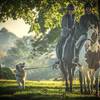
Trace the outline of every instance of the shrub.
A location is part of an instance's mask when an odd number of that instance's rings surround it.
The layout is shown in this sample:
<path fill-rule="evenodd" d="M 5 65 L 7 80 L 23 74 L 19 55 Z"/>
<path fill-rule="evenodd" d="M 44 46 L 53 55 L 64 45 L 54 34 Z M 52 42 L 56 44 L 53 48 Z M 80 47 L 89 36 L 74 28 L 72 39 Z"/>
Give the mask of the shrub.
<path fill-rule="evenodd" d="M 4 67 L 0 69 L 0 79 L 15 79 L 15 76 L 13 72 L 10 68 L 6 67 Z"/>

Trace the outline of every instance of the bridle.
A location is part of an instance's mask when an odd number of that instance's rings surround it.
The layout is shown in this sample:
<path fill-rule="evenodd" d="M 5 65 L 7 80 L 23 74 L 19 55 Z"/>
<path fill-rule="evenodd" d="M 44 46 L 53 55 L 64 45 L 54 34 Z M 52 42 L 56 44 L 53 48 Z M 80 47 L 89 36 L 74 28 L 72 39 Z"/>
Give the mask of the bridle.
<path fill-rule="evenodd" d="M 97 31 L 96 30 L 95 25 L 91 25 L 87 28 L 90 29 L 94 29 L 94 32 L 92 33 L 95 33 L 97 37 L 96 36 L 96 41 L 98 41 L 100 37 Z M 88 38 L 86 40 L 92 41 L 90 42 L 94 44 L 96 42 L 92 39 Z M 89 33 L 88 32 L 88 34 L 89 34 Z"/>

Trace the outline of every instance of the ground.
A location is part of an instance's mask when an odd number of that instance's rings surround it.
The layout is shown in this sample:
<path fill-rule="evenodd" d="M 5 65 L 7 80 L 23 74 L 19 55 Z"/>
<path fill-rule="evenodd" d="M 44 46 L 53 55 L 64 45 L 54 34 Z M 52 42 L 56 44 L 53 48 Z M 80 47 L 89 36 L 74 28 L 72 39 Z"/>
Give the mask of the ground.
<path fill-rule="evenodd" d="M 95 97 L 95 95 L 81 95 L 79 89 L 79 84 L 76 82 L 74 82 L 74 86 L 73 90 L 74 89 L 73 93 L 66 92 L 65 94 L 64 89 L 64 82 L 62 81 L 27 81 L 26 84 L 26 88 L 24 89 L 20 89 L 18 88 L 15 80 L 0 80 L 0 100 L 92 100 L 90 99 L 94 100 L 98 100 L 98 99 L 100 100 L 100 98 L 99 97 Z"/>

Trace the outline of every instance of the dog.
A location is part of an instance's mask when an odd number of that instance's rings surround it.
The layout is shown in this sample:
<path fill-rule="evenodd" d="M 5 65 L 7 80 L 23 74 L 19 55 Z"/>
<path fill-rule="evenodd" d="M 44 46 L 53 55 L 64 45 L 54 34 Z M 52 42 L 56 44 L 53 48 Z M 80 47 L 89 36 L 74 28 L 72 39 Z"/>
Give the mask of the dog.
<path fill-rule="evenodd" d="M 15 73 L 16 80 L 18 84 L 19 88 L 25 89 L 25 85 L 26 73 L 24 67 L 25 67 L 25 63 L 20 63 L 16 65 L 16 75 Z"/>

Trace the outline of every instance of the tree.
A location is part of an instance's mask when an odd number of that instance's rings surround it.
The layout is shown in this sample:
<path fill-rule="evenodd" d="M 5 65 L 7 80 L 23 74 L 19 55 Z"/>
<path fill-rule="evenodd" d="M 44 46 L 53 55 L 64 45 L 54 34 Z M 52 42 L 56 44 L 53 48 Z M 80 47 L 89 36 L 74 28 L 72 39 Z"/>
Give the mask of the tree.
<path fill-rule="evenodd" d="M 0 50 L 0 59 L 2 59 L 6 54 L 4 51 Z"/>
<path fill-rule="evenodd" d="M 7 52 L 6 56 L 2 59 L 2 62 L 5 63 L 6 66 L 12 66 L 16 63 L 20 62 L 21 60 L 23 62 L 24 61 L 28 63 L 28 61 L 33 60 L 32 58 L 31 51 L 32 53 L 31 49 L 32 51 L 32 45 L 28 43 L 27 45 L 27 41 L 31 38 L 29 37 L 25 38 L 25 37 L 22 38 L 20 40 L 20 38 L 15 42 L 15 46 L 10 48 Z"/>
<path fill-rule="evenodd" d="M 81 16 L 83 12 L 82 13 L 83 4 L 88 1 L 89 2 L 93 3 L 94 6 L 94 8 L 97 3 L 98 5 L 99 0 L 0 0 L 0 19 L 1 23 L 2 21 L 4 22 L 9 18 L 13 18 L 15 20 L 19 18 L 25 19 L 24 20 L 25 22 L 31 25 L 29 32 L 34 31 L 35 31 L 36 36 L 35 37 L 35 43 L 33 43 L 33 46 L 42 45 L 37 49 L 45 51 L 42 44 L 45 44 L 47 46 L 44 48 L 48 47 L 48 44 L 50 44 L 56 40 L 59 35 L 61 26 L 61 19 L 63 14 L 65 13 L 66 9 L 66 5 L 71 2 L 72 3 L 75 5 L 77 10 L 75 12 L 77 21 L 78 21 L 80 16 Z M 47 35 L 47 31 L 49 30 L 49 33 L 53 35 Z M 52 38 L 53 36 L 53 40 Z M 99 9 L 99 6 L 98 7 Z M 95 9 L 96 11 L 96 8 Z M 51 37 L 48 37 L 49 36 Z"/>

